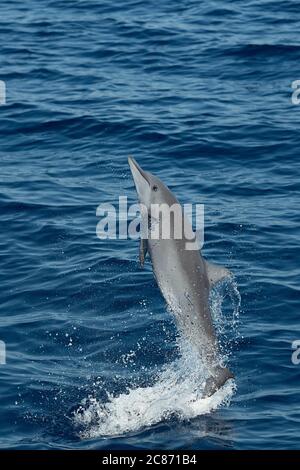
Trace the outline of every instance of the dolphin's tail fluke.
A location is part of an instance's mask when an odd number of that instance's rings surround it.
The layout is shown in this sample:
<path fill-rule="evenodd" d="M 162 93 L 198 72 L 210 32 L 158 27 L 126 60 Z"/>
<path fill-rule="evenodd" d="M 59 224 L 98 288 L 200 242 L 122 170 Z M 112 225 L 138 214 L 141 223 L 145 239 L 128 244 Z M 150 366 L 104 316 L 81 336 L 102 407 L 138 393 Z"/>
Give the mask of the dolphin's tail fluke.
<path fill-rule="evenodd" d="M 232 378 L 234 377 L 230 370 L 227 368 L 219 366 L 218 366 L 214 368 L 213 375 L 207 379 L 204 390 L 204 397 L 208 397 L 212 395 L 220 388 L 225 384 L 227 380 Z"/>

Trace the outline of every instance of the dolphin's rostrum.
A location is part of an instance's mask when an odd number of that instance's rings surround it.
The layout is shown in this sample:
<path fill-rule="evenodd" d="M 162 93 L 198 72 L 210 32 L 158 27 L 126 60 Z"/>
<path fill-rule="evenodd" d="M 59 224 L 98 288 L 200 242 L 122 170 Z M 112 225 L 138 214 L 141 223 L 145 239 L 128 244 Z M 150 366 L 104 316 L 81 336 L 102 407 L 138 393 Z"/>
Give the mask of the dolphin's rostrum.
<path fill-rule="evenodd" d="M 233 377 L 229 369 L 220 365 L 220 361 L 218 343 L 209 307 L 209 289 L 216 282 L 231 274 L 226 268 L 208 263 L 202 256 L 200 250 L 188 250 L 187 245 L 193 235 L 192 226 L 182 213 L 181 223 L 186 225 L 181 238 L 175 237 L 173 231 L 175 220 L 171 219 L 170 237 L 166 239 L 162 237 L 152 240 L 151 235 L 141 238 L 140 245 L 140 262 L 143 263 L 148 252 L 152 262 L 153 272 L 162 294 L 174 314 L 179 329 L 197 350 L 208 367 L 210 375 L 206 382 L 204 390 L 204 396 L 210 396 L 217 390 L 229 379 Z M 129 163 L 136 188 L 141 209 L 142 219 L 147 212 L 147 227 L 150 232 L 151 224 L 162 222 L 158 220 L 153 220 L 153 212 L 150 208 L 156 205 L 166 205 L 170 207 L 175 204 L 179 205 L 178 201 L 169 189 L 155 176 L 143 170 L 132 157 L 128 158 Z"/>

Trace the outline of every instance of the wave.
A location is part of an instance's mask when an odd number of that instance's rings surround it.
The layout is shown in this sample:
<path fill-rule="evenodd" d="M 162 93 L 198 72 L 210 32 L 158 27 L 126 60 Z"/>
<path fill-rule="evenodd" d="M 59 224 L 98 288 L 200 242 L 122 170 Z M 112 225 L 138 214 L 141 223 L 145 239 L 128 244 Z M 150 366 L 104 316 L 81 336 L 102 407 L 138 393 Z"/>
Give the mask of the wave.
<path fill-rule="evenodd" d="M 255 56 L 259 56 L 268 57 L 289 54 L 299 54 L 300 50 L 300 44 L 290 44 L 280 43 L 276 44 L 266 43 L 259 44 L 251 43 L 247 44 L 235 46 L 227 50 L 227 55 L 236 55 L 240 56 L 244 58 Z"/>

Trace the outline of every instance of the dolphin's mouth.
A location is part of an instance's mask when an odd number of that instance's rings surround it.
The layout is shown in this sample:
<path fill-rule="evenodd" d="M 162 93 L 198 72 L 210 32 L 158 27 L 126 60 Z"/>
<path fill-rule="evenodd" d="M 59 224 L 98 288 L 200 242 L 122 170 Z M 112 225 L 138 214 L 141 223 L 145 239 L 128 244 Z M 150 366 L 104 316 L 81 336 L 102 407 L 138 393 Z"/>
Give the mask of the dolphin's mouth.
<path fill-rule="evenodd" d="M 145 179 L 145 180 L 151 187 L 151 184 L 148 177 L 146 172 L 141 168 L 133 157 L 128 157 L 128 161 L 132 174 L 134 181 L 136 181 L 136 172 Z"/>

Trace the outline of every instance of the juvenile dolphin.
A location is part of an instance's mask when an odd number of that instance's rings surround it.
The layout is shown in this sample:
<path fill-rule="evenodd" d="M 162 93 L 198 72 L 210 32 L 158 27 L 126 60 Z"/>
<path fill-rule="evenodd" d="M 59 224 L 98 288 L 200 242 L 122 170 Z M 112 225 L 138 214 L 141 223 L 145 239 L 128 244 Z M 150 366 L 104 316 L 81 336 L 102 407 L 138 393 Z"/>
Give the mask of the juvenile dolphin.
<path fill-rule="evenodd" d="M 155 176 L 143 170 L 133 158 L 129 156 L 128 160 L 141 207 L 142 223 L 147 225 L 148 236 L 143 236 L 140 241 L 140 262 L 143 267 L 147 252 L 152 262 L 153 272 L 161 292 L 167 303 L 175 316 L 178 327 L 200 354 L 208 369 L 210 374 L 204 388 L 204 396 L 210 396 L 224 384 L 228 379 L 233 378 L 231 371 L 220 364 L 219 350 L 218 343 L 209 307 L 209 291 L 211 286 L 218 281 L 231 274 L 227 269 L 207 262 L 202 256 L 200 250 L 187 250 L 187 243 L 191 242 L 193 232 L 190 222 L 184 218 L 183 211 L 176 198 L 169 189 Z M 181 219 L 185 226 L 185 231 L 181 240 L 174 236 L 174 226 L 176 215 L 171 219 L 170 238 L 164 239 L 161 235 L 156 239 L 151 238 L 151 232 L 153 225 L 161 223 L 164 213 L 156 213 L 151 209 L 156 205 L 165 205 L 170 207 L 177 204 L 181 213 Z"/>

